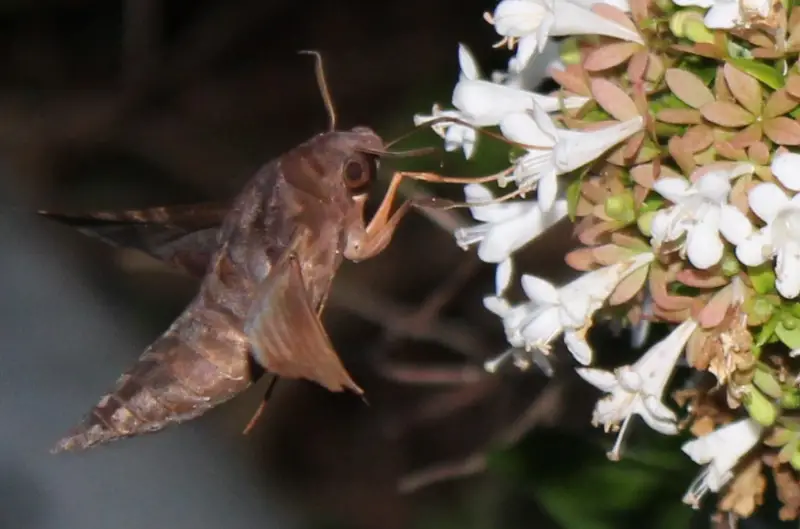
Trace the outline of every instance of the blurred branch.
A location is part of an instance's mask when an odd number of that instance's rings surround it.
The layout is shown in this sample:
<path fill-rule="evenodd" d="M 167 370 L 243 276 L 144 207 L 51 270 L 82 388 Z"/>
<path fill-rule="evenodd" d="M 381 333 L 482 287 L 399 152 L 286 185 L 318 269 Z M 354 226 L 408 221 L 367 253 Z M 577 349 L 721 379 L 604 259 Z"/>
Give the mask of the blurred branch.
<path fill-rule="evenodd" d="M 497 434 L 485 449 L 474 453 L 462 459 L 436 464 L 409 474 L 402 478 L 398 484 L 399 491 L 403 493 L 411 493 L 434 484 L 475 475 L 487 471 L 488 453 L 490 449 L 504 448 L 515 444 L 527 434 L 534 427 L 555 421 L 558 416 L 558 410 L 566 395 L 567 381 L 553 379 L 542 392 L 517 420 L 508 428 Z"/>

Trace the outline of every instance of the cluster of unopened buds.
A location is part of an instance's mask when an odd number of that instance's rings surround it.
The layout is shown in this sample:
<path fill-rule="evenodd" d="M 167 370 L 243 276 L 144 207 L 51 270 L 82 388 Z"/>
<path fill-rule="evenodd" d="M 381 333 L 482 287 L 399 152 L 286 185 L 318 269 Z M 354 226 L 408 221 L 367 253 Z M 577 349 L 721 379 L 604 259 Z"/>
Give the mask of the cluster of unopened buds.
<path fill-rule="evenodd" d="M 460 76 L 452 95 L 452 109 L 433 108 L 432 115 L 415 115 L 416 124 L 429 123 L 448 149 L 473 158 L 484 129 L 496 127 L 510 146 L 510 167 L 464 187 L 476 225 L 456 231 L 456 241 L 464 248 L 476 245 L 480 259 L 497 265 L 495 292 L 484 299 L 485 307 L 500 318 L 511 348 L 485 364 L 490 372 L 507 362 L 524 369 L 547 358 L 555 341 L 561 338 L 577 364 L 577 374 L 606 394 L 595 406 L 592 423 L 618 435 L 609 457 L 622 458 L 621 443 L 634 415 L 662 435 L 692 434 L 682 451 L 704 468 L 683 499 L 696 508 L 708 491 L 718 493 L 718 510 L 746 518 L 763 502 L 768 478 L 775 482 L 783 520 L 800 516 L 800 380 L 800 219 L 800 9 L 782 0 L 503 0 L 486 16 L 512 54 L 507 71 L 484 78 L 468 48 L 459 46 Z M 510 302 L 509 288 L 516 279 L 513 255 L 563 218 L 572 220 L 579 247 L 567 254 L 566 263 L 581 274 L 561 287 L 533 274 L 520 276 L 526 302 Z M 597 369 L 589 334 L 595 320 L 621 321 L 631 329 L 634 349 L 645 349 L 651 324 L 667 324 L 671 332 L 644 351 L 637 362 L 611 370 Z M 527 86 L 525 72 L 549 50 L 558 50 L 546 71 L 559 88 L 551 94 L 537 94 Z"/>

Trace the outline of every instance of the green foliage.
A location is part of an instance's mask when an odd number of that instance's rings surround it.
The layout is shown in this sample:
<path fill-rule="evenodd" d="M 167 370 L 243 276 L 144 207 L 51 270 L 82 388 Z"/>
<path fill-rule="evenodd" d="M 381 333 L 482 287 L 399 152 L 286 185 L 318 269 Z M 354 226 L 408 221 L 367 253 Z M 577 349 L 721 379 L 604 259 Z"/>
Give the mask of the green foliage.
<path fill-rule="evenodd" d="M 679 449 L 681 438 L 659 436 L 642 428 L 636 430 L 636 442 L 624 452 L 624 458 L 619 462 L 610 462 L 598 443 L 579 436 L 551 431 L 538 431 L 513 448 L 493 453 L 490 459 L 490 471 L 514 484 L 528 501 L 536 502 L 563 529 L 618 529 L 646 527 L 656 529 L 684 529 L 692 516 L 692 510 L 681 503 L 681 497 L 698 469 Z"/>

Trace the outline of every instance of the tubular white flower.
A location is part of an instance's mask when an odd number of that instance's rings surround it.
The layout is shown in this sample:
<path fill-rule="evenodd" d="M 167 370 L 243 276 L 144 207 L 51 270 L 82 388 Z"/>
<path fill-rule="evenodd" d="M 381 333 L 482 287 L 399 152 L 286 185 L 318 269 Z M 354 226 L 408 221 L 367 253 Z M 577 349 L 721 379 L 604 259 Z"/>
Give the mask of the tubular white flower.
<path fill-rule="evenodd" d="M 514 252 L 530 242 L 567 215 L 568 208 L 566 199 L 556 200 L 550 211 L 544 212 L 536 201 L 511 201 L 472 206 L 470 210 L 474 218 L 483 223 L 474 226 L 456 229 L 454 233 L 457 244 L 464 249 L 478 242 L 478 256 L 482 261 L 490 263 L 499 263 L 509 258 Z M 468 184 L 464 190 L 466 201 L 471 204 L 485 203 L 494 199 L 492 192 L 483 184 Z"/>
<path fill-rule="evenodd" d="M 538 105 L 550 113 L 565 108 L 581 108 L 590 98 L 577 96 L 564 98 L 560 101 L 558 97 L 543 95 L 519 88 L 512 83 L 501 84 L 481 78 L 479 68 L 473 56 L 466 46 L 459 44 L 459 60 L 461 71 L 452 96 L 452 102 L 456 110 L 442 111 L 435 105 L 431 115 L 416 114 L 413 122 L 418 126 L 434 119 L 444 117 L 459 119 L 475 127 L 497 126 L 503 117 L 511 113 L 529 110 Z M 452 151 L 462 147 L 467 160 L 472 156 L 477 138 L 476 131 L 472 128 L 463 124 L 442 122 L 431 127 L 446 141 L 445 150 Z"/>
<path fill-rule="evenodd" d="M 502 318 L 508 341 L 512 346 L 530 351 L 549 353 L 552 341 L 564 333 L 564 341 L 570 352 L 580 364 L 587 365 L 591 362 L 593 353 L 584 336 L 592 324 L 592 316 L 606 301 L 621 280 L 638 269 L 649 264 L 654 258 L 653 253 L 643 253 L 626 260 L 585 274 L 560 288 L 539 277 L 528 275 L 522 276 L 522 287 L 531 302 L 513 306 L 500 296 L 487 297 L 484 301 L 486 307 Z"/>
<path fill-rule="evenodd" d="M 742 212 L 728 203 L 732 179 L 755 170 L 752 164 L 744 163 L 735 165 L 731 170 L 712 171 L 702 176 L 693 184 L 684 178 L 676 177 L 661 178 L 655 182 L 653 189 L 672 202 L 674 206 L 661 210 L 654 216 L 651 228 L 651 243 L 656 249 L 666 242 L 676 241 L 686 234 L 686 240 L 680 244 L 681 256 L 687 255 L 692 265 L 700 269 L 707 269 L 717 264 L 722 257 L 724 247 L 719 233 L 735 245 L 751 232 L 750 223 Z"/>
<path fill-rule="evenodd" d="M 777 256 L 775 269 L 776 275 L 776 288 L 783 297 L 791 299 L 800 296 L 800 240 L 798 236 L 800 228 L 800 195 L 795 195 L 791 200 L 775 183 L 763 183 L 753 187 L 748 196 L 749 204 L 754 213 L 767 224 L 764 227 L 739 241 L 736 250 L 737 257 L 744 265 L 757 266 Z"/>
<path fill-rule="evenodd" d="M 665 388 L 669 380 L 689 338 L 699 324 L 690 318 L 676 328 L 665 338 L 650 348 L 635 364 L 618 368 L 613 372 L 592 368 L 577 368 L 577 373 L 588 382 L 609 395 L 598 401 L 594 410 L 592 422 L 595 426 L 603 424 L 605 431 L 618 431 L 616 442 L 607 456 L 613 460 L 619 460 L 622 443 L 632 415 L 640 415 L 649 427 L 664 435 L 673 435 L 677 433 L 676 414 L 661 402 Z"/>
<path fill-rule="evenodd" d="M 566 0 L 502 0 L 497 6 L 491 16 L 486 15 L 499 35 L 503 36 L 505 41 L 514 42 L 518 41 L 516 58 L 523 67 L 536 54 L 541 52 L 550 37 L 577 35 L 602 35 L 643 44 L 641 36 L 636 32 L 611 20 L 601 16 L 592 11 L 586 6 Z"/>
<path fill-rule="evenodd" d="M 704 24 L 711 29 L 731 29 L 737 27 L 746 27 L 748 19 L 757 17 L 766 18 L 771 12 L 771 0 L 675 0 L 676 4 L 682 6 L 694 6 L 704 8 L 710 8 L 704 18 Z"/>
<path fill-rule="evenodd" d="M 591 162 L 616 145 L 643 129 L 643 119 L 639 117 L 598 130 L 588 132 L 558 129 L 544 110 L 537 105 L 530 112 L 510 114 L 499 123 L 504 136 L 515 142 L 531 146 L 527 153 L 517 160 L 512 174 L 508 179 L 516 182 L 520 189 L 528 191 L 538 186 L 538 199 L 544 211 L 550 209 L 558 193 L 558 183 L 557 176 L 577 169 Z"/>
<path fill-rule="evenodd" d="M 699 508 L 699 502 L 708 491 L 717 492 L 734 476 L 732 470 L 741 458 L 749 452 L 759 440 L 764 428 L 751 418 L 746 418 L 721 427 L 711 433 L 683 444 L 682 449 L 695 463 L 707 465 L 691 485 L 682 500 L 695 508 Z"/>

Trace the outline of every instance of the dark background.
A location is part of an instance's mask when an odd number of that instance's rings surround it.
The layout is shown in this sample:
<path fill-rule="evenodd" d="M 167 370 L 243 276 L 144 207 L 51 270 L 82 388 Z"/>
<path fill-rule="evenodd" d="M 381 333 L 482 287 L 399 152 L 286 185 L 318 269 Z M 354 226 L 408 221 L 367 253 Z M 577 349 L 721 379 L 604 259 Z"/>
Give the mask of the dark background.
<path fill-rule="evenodd" d="M 668 508 L 679 517 L 658 527 L 681 527 L 690 514 L 678 501 L 694 470 L 671 444 L 666 459 L 676 478 L 634 466 L 636 479 L 603 459 L 607 439 L 588 427 L 594 392 L 574 379 L 566 357 L 558 353 L 555 378 L 511 371 L 488 377 L 480 368 L 482 361 L 506 348 L 498 321 L 482 309 L 481 297 L 492 290 L 494 270 L 456 247 L 449 233 L 419 214 L 407 219 L 388 251 L 369 262 L 342 267 L 324 321 L 342 358 L 367 393 L 369 405 L 350 395 L 332 395 L 304 381 L 280 384 L 262 420 L 247 438 L 239 434 L 260 400 L 257 389 L 191 423 L 81 454 L 49 455 L 48 448 L 89 409 L 152 339 L 165 329 L 191 297 L 197 283 L 136 252 L 119 251 L 25 212 L 40 208 L 64 210 L 142 207 L 230 197 L 263 163 L 328 126 L 309 58 L 295 53 L 303 48 L 321 51 L 342 128 L 366 124 L 388 139 L 410 130 L 414 112 L 428 112 L 434 100 L 447 104 L 458 73 L 457 42 L 468 43 L 487 72 L 504 66 L 508 55 L 489 46 L 498 39 L 481 14 L 494 6 L 483 0 L 441 1 L 127 1 L 0 1 L 0 273 L 0 528 L 63 529 L 305 527 L 399 528 L 410 527 L 611 527 L 610 520 L 652 520 L 655 508 Z M 520 269 L 553 278 L 562 272 L 562 256 L 572 242 L 564 226 L 520 254 Z M 454 155 L 413 162 L 417 166 L 453 174 L 479 173 L 504 160 L 490 155 L 469 166 Z M 491 456 L 530 431 L 542 433 L 515 453 Z M 441 145 L 428 131 L 402 145 Z M 451 228 L 470 219 L 457 211 L 439 219 Z M 459 188 L 428 190 L 460 199 Z M 412 493 L 399 490 L 430 482 Z"/>

